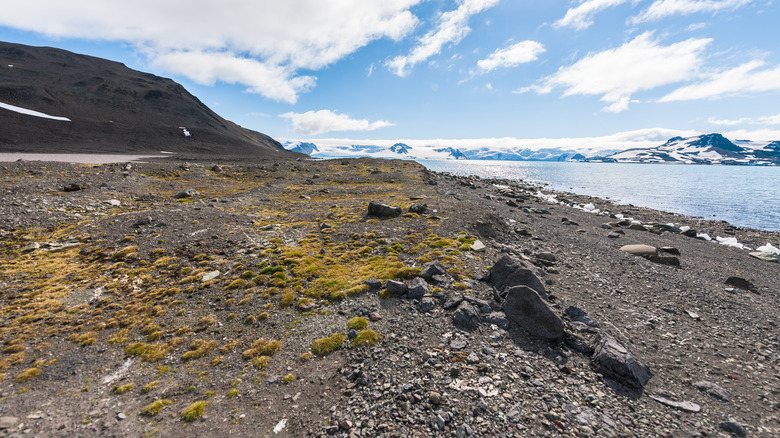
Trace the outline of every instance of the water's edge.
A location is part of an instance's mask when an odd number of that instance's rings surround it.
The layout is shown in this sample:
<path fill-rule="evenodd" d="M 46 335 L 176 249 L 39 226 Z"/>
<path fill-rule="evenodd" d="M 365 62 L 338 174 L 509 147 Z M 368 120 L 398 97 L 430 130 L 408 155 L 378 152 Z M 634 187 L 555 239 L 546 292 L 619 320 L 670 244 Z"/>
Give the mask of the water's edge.
<path fill-rule="evenodd" d="M 421 164 L 430 170 L 461 175 L 475 175 L 480 177 L 521 181 L 542 186 L 551 190 L 589 196 L 608 200 L 617 205 L 630 205 L 681 214 L 697 218 L 725 221 L 735 226 L 770 231 L 780 231 L 780 167 L 766 167 L 603 163 L 538 162 L 467 160 L 418 160 Z"/>

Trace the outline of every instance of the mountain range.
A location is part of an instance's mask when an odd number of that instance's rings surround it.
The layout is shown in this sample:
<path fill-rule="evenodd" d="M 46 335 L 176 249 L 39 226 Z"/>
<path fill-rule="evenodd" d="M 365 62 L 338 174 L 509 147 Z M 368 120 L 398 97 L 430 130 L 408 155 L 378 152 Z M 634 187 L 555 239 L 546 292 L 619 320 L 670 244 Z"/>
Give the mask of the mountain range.
<path fill-rule="evenodd" d="M 641 148 L 629 149 L 606 157 L 605 161 L 645 163 L 718 164 L 747 165 L 780 165 L 780 141 L 766 142 L 757 142 L 746 140 L 738 140 L 732 141 L 716 133 L 685 138 L 679 137 L 672 138 L 662 145 L 652 148 Z"/>
<path fill-rule="evenodd" d="M 0 152 L 70 153 L 159 153 L 163 151 L 178 153 L 201 153 L 240 156 L 273 156 L 287 154 L 279 143 L 267 135 L 241 127 L 219 116 L 179 84 L 169 79 L 133 70 L 120 63 L 48 47 L 36 47 L 0 42 Z"/>
<path fill-rule="evenodd" d="M 496 150 L 487 147 L 467 150 L 452 148 L 412 147 L 404 143 L 397 143 L 389 147 L 374 145 L 354 145 L 321 147 L 309 142 L 285 142 L 284 147 L 290 150 L 321 158 L 352 156 L 368 156 L 380 158 L 427 159 L 455 160 L 460 159 L 485 160 L 532 161 L 571 161 L 594 162 L 706 164 L 741 165 L 780 165 L 780 141 L 768 142 L 758 142 L 746 140 L 738 140 L 732 141 L 720 134 L 714 133 L 685 138 L 675 137 L 661 145 L 649 148 L 636 148 L 624 150 L 599 150 L 548 148 L 537 149 L 523 148 Z"/>

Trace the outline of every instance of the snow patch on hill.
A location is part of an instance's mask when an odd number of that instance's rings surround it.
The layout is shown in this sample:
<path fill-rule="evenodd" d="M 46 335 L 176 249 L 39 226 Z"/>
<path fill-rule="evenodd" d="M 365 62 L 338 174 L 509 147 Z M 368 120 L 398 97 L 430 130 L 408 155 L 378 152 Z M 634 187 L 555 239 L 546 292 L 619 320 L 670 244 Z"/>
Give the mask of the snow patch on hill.
<path fill-rule="evenodd" d="M 0 108 L 27 115 L 54 120 L 65 121 L 71 121 L 69 118 L 57 116 L 54 116 L 40 112 L 20 107 L 0 102 Z"/>

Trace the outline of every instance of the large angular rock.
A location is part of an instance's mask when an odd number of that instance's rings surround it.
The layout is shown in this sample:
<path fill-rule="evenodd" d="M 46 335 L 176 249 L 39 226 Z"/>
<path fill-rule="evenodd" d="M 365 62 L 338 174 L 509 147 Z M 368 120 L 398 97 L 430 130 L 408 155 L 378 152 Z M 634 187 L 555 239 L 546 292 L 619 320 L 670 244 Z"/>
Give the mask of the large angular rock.
<path fill-rule="evenodd" d="M 532 335 L 545 339 L 558 341 L 562 339 L 564 334 L 564 327 L 561 319 L 545 299 L 541 297 L 537 291 L 527 286 L 514 286 L 506 289 L 506 298 L 503 305 L 504 312 L 509 321 L 526 329 Z"/>
<path fill-rule="evenodd" d="M 632 353 L 625 348 L 613 337 L 605 333 L 599 333 L 593 355 L 591 359 L 591 363 L 596 372 L 600 373 L 606 377 L 610 378 L 627 387 L 635 389 L 642 389 L 648 382 L 653 375 L 647 367 L 639 362 Z"/>
<path fill-rule="evenodd" d="M 401 207 L 395 207 L 373 201 L 371 201 L 368 206 L 368 216 L 386 217 L 390 217 L 397 216 L 401 215 L 402 211 Z"/>
<path fill-rule="evenodd" d="M 388 280 L 385 284 L 387 291 L 391 294 L 395 296 L 401 296 L 406 295 L 408 291 L 408 287 L 405 283 L 398 281 L 392 280 Z"/>
<path fill-rule="evenodd" d="M 438 261 L 434 261 L 424 266 L 421 272 L 420 276 L 427 279 L 430 279 L 437 275 L 442 275 L 446 274 L 446 268 Z"/>
<path fill-rule="evenodd" d="M 417 277 L 411 281 L 411 283 L 408 288 L 407 297 L 409 299 L 421 299 L 425 295 L 429 293 L 429 287 L 426 281 L 423 278 Z"/>
<path fill-rule="evenodd" d="M 463 300 L 453 315 L 453 322 L 455 326 L 463 330 L 471 331 L 477 329 L 480 321 L 479 312 L 474 306 Z"/>
<path fill-rule="evenodd" d="M 534 290 L 545 300 L 548 298 L 542 281 L 539 277 L 537 269 L 532 263 L 509 256 L 504 256 L 488 271 L 489 280 L 493 285 L 497 292 L 499 302 L 506 296 L 505 289 L 515 286 L 526 286 Z"/>

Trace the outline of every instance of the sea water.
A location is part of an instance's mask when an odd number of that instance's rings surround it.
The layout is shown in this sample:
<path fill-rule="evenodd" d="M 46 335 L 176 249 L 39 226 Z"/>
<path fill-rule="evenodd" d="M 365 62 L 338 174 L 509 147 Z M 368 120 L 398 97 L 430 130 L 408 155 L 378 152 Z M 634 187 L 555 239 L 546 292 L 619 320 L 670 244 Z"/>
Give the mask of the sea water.
<path fill-rule="evenodd" d="M 486 178 L 497 178 L 523 181 L 527 183 L 542 185 L 554 190 L 608 199 L 617 204 L 629 204 L 714 220 L 723 220 L 736 226 L 775 231 L 780 231 L 780 167 L 607 163 L 494 161 L 483 160 L 418 160 L 432 171 L 448 172 L 459 175 L 475 175 Z"/>

